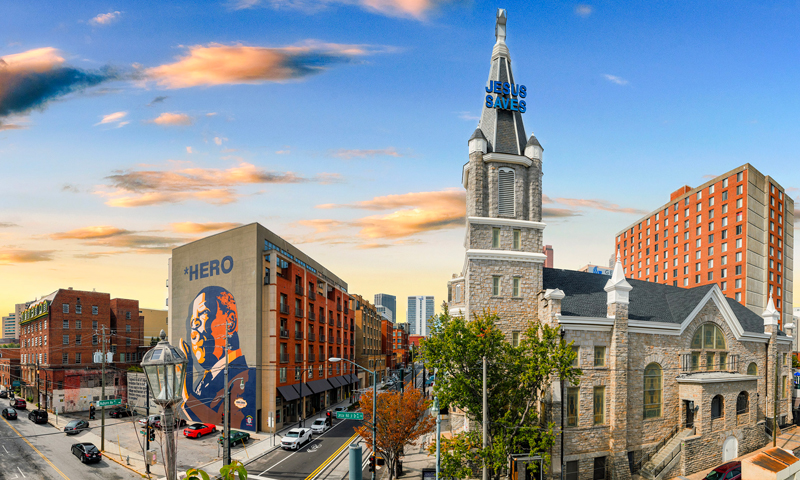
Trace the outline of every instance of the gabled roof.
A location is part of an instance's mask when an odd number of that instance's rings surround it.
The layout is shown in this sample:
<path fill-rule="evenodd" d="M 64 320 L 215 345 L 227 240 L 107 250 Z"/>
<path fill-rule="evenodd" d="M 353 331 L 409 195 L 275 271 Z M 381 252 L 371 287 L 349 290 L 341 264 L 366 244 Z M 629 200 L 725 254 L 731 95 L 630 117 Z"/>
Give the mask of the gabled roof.
<path fill-rule="evenodd" d="M 684 288 L 633 279 L 626 279 L 632 287 L 629 296 L 629 320 L 668 323 L 681 325 L 715 286 L 705 285 L 692 288 Z M 561 304 L 561 316 L 606 318 L 607 314 L 607 294 L 603 288 L 612 276 L 591 273 L 549 268 L 543 268 L 543 289 L 561 289 L 566 294 Z M 745 332 L 764 334 L 764 321 L 760 316 L 732 299 L 724 298 Z"/>

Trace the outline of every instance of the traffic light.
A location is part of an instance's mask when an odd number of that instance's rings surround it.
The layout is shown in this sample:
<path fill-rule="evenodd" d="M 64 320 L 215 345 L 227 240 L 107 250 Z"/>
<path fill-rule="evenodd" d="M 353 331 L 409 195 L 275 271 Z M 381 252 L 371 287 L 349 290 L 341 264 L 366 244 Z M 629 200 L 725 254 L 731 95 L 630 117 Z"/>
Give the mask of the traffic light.
<path fill-rule="evenodd" d="M 329 409 L 326 413 L 326 423 L 329 425 L 327 426 L 332 426 L 332 413 Z"/>
<path fill-rule="evenodd" d="M 149 427 L 149 433 L 148 433 L 150 442 L 151 441 L 155 441 L 155 431 L 153 427 Z"/>
<path fill-rule="evenodd" d="M 371 455 L 369 458 L 369 470 L 370 472 L 375 471 L 375 455 Z"/>

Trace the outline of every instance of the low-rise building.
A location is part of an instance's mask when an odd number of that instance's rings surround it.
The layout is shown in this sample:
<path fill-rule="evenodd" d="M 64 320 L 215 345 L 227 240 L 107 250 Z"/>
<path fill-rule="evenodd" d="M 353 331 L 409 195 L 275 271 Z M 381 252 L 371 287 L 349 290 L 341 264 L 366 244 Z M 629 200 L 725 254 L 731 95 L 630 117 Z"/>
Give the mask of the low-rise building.
<path fill-rule="evenodd" d="M 5 390 L 10 390 L 15 386 L 14 381 L 19 382 L 20 378 L 20 367 L 19 363 L 20 357 L 19 348 L 0 348 L 0 389 Z"/>
<path fill-rule="evenodd" d="M 398 367 L 402 365 L 403 367 L 407 366 L 409 359 L 409 348 L 407 327 L 407 324 L 396 324 L 393 334 L 393 348 L 395 353 L 395 357 L 398 364 Z"/>
<path fill-rule="evenodd" d="M 159 336 L 161 331 L 168 332 L 168 310 L 149 309 L 139 308 L 139 314 L 143 323 L 143 334 L 144 344 L 146 348 L 150 348 L 150 345 L 159 341 Z"/>
<path fill-rule="evenodd" d="M 350 299 L 351 308 L 354 313 L 355 329 L 355 353 L 356 363 L 377 373 L 377 382 L 381 382 L 385 373 L 385 359 L 381 355 L 381 318 L 374 305 L 359 295 L 351 294 Z M 362 388 L 369 388 L 372 384 L 372 378 L 365 372 L 359 371 L 358 376 Z"/>

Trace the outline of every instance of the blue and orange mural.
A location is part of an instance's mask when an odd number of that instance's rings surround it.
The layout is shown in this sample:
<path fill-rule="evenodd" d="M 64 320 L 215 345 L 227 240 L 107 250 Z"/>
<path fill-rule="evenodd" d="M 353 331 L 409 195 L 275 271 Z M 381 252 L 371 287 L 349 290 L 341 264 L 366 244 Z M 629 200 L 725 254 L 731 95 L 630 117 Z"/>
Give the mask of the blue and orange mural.
<path fill-rule="evenodd" d="M 256 431 L 256 369 L 248 366 L 240 345 L 238 332 L 239 322 L 234 296 L 224 288 L 216 286 L 202 288 L 189 307 L 185 331 L 190 341 L 181 338 L 180 346 L 188 360 L 186 381 L 183 394 L 184 400 L 183 411 L 189 420 L 221 424 L 224 410 L 224 377 L 225 357 L 224 340 L 227 334 L 228 342 L 230 405 L 230 424 L 232 428 Z"/>

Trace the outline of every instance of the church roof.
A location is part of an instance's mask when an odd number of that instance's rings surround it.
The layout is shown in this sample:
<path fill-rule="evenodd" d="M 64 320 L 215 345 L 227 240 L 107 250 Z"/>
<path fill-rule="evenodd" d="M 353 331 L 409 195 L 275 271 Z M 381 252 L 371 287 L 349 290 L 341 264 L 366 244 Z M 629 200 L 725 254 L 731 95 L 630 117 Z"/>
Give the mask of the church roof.
<path fill-rule="evenodd" d="M 488 153 L 494 152 L 518 155 L 523 155 L 526 143 L 526 136 L 522 116 L 518 111 L 487 107 L 484 100 L 479 127 L 486 138 L 488 143 Z M 515 83 L 511 67 L 510 53 L 505 43 L 506 31 L 506 12 L 503 8 L 497 11 L 496 36 L 496 44 L 494 45 L 489 75 L 486 86 L 492 81 L 514 85 Z M 520 96 L 500 95 L 505 98 L 523 100 Z M 495 99 L 499 94 L 489 94 L 484 91 L 483 96 L 491 95 Z"/>
<path fill-rule="evenodd" d="M 633 279 L 626 279 L 632 287 L 629 296 L 629 320 L 646 321 L 681 324 L 713 287 L 711 284 L 690 288 L 684 288 Z M 600 317 L 605 318 L 607 314 L 607 294 L 603 288 L 612 276 L 585 272 L 547 268 L 543 268 L 543 289 L 559 289 L 566 293 L 561 305 L 562 316 Z M 764 321 L 762 317 L 730 298 L 725 298 L 745 331 L 753 333 L 764 333 Z"/>

